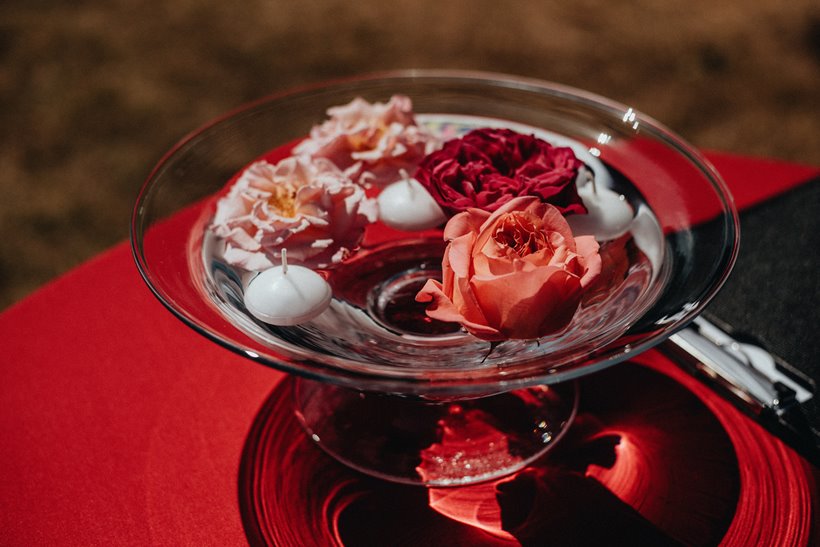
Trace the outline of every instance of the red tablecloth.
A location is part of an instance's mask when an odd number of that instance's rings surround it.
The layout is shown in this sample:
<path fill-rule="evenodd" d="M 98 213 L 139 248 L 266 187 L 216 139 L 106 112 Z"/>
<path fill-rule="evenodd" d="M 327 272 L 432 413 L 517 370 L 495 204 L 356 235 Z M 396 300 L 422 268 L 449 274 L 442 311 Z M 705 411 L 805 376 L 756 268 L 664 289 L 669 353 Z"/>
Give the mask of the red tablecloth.
<path fill-rule="evenodd" d="M 246 436 L 256 413 L 283 374 L 250 362 L 204 339 L 177 320 L 154 298 L 137 273 L 127 243 L 122 243 L 41 289 L 0 316 L 0 545 L 80 544 L 131 545 L 162 544 L 230 545 L 246 543 L 237 498 L 238 466 Z M 708 155 L 730 185 L 740 207 L 750 206 L 818 173 L 818 168 L 718 154 Z"/>

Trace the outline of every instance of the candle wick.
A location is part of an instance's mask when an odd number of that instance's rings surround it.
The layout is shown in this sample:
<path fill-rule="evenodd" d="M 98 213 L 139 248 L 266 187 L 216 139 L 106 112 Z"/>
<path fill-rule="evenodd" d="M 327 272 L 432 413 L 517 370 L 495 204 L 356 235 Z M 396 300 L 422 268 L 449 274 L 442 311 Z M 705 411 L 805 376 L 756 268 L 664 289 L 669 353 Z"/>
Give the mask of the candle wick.
<path fill-rule="evenodd" d="M 281 255 L 282 271 L 283 275 L 287 274 L 288 267 L 287 258 L 287 251 L 284 247 L 281 251 Z"/>
<path fill-rule="evenodd" d="M 411 182 L 409 175 L 405 169 L 399 169 L 399 173 L 403 180 L 406 184 L 410 197 L 414 196 L 416 190 L 414 186 Z"/>

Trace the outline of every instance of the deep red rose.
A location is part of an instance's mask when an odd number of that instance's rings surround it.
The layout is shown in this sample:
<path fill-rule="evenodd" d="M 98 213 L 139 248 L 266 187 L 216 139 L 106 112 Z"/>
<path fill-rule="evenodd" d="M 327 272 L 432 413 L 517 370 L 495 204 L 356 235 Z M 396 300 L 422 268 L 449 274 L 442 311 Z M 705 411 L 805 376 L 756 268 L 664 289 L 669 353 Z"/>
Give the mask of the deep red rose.
<path fill-rule="evenodd" d="M 524 196 L 533 196 L 558 208 L 563 215 L 587 212 L 577 192 L 575 178 L 583 164 L 568 147 L 556 147 L 534 136 L 521 134 L 508 129 L 475 129 L 461 138 L 448 141 L 441 149 L 426 156 L 420 164 L 415 177 L 430 193 L 446 213 L 452 215 L 470 208 L 476 208 L 492 212 L 514 198 Z"/>

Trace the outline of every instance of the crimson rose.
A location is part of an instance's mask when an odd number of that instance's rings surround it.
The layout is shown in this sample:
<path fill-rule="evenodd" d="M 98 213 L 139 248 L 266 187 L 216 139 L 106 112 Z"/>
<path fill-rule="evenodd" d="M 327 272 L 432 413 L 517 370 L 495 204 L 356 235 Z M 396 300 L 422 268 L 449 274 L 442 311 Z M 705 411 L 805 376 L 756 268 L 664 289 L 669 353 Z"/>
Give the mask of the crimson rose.
<path fill-rule="evenodd" d="M 470 208 L 477 208 L 491 213 L 517 196 L 533 196 L 558 208 L 563 215 L 587 212 L 577 192 L 575 178 L 583 164 L 568 147 L 556 147 L 534 136 L 521 134 L 508 129 L 483 128 L 471 131 L 462 138 L 449 141 L 441 149 L 426 156 L 420 164 L 415 177 L 430 193 L 445 212 L 452 215 Z"/>

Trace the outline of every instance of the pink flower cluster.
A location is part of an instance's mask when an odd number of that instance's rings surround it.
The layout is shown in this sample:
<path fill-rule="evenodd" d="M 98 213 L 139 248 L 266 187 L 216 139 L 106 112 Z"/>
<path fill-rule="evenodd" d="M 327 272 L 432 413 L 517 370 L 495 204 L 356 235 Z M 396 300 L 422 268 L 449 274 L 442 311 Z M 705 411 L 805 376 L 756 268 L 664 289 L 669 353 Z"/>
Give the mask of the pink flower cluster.
<path fill-rule="evenodd" d="M 403 170 L 412 174 L 450 217 L 443 233 L 448 244 L 442 260 L 443 280 L 429 280 L 415 299 L 428 303 L 427 316 L 442 321 L 459 323 L 470 333 L 485 340 L 534 339 L 566 329 L 589 287 L 595 287 L 603 266 L 598 244 L 593 236 L 574 236 L 564 215 L 587 213 L 574 182 L 584 165 L 569 148 L 555 147 L 542 140 L 506 129 L 479 129 L 443 144 L 415 123 L 410 98 L 395 95 L 386 103 L 368 103 L 359 98 L 328 110 L 328 120 L 312 129 L 308 138 L 295 147 L 293 155 L 274 165 L 261 160 L 248 167 L 218 203 L 212 229 L 224 242 L 225 261 L 248 270 L 264 270 L 277 264 L 283 247 L 291 260 L 311 267 L 326 268 L 345 260 L 360 244 L 366 226 L 378 219 L 377 201 L 367 196 L 366 188 L 380 188 L 401 179 Z"/>
<path fill-rule="evenodd" d="M 274 266 L 282 248 L 287 248 L 289 257 L 295 262 L 314 267 L 326 267 L 342 261 L 359 242 L 364 227 L 377 218 L 374 201 L 366 198 L 363 189 L 349 180 L 340 169 L 328 160 L 294 156 L 285 159 L 275 165 L 262 161 L 253 164 L 245 170 L 226 196 L 219 201 L 213 223 L 214 233 L 226 241 L 224 257 L 228 263 L 250 270 L 263 270 Z"/>
<path fill-rule="evenodd" d="M 411 101 L 407 96 L 392 96 L 388 102 L 371 104 L 358 97 L 346 105 L 328 109 L 329 119 L 311 130 L 310 137 L 295 148 L 296 154 L 305 154 L 315 158 L 322 157 L 330 160 L 345 171 L 356 182 L 378 186 L 383 186 L 399 179 L 399 173 L 404 170 L 412 173 L 423 158 L 439 146 L 438 140 L 415 124 Z"/>
<path fill-rule="evenodd" d="M 425 155 L 437 146 L 437 141 L 415 124 L 410 98 L 395 95 L 386 103 L 368 103 L 359 97 L 347 105 L 328 109 L 328 121 L 313 128 L 309 137 L 294 149 L 294 155 L 272 165 L 264 161 L 255 163 L 246 169 L 225 197 L 218 202 L 212 230 L 225 241 L 224 259 L 230 264 L 250 270 L 265 270 L 278 262 L 281 249 L 286 248 L 290 259 L 310 267 L 327 268 L 344 260 L 360 242 L 366 226 L 377 219 L 376 201 L 367 197 L 363 185 L 381 185 L 398 180 L 400 170 L 413 170 Z"/>

